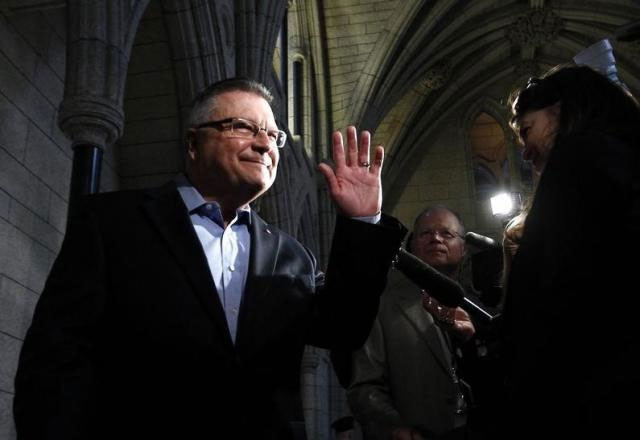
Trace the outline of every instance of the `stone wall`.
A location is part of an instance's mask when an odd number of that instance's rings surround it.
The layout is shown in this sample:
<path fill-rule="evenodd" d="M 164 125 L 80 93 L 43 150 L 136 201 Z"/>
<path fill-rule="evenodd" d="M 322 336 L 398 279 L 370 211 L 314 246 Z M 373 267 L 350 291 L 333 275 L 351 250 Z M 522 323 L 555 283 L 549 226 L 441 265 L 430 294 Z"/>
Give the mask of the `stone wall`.
<path fill-rule="evenodd" d="M 151 2 L 140 22 L 132 50 L 128 71 L 124 102 L 125 122 L 123 136 L 116 145 L 121 166 L 121 189 L 154 187 L 174 178 L 175 174 L 183 170 L 183 149 L 180 141 L 181 121 L 178 115 L 179 108 L 175 88 L 176 83 L 169 39 L 159 2 Z"/>
<path fill-rule="evenodd" d="M 465 149 L 464 136 L 459 123 L 455 118 L 442 124 L 444 128 L 435 136 L 431 145 L 424 147 L 428 149 L 405 189 L 394 209 L 393 214 L 399 218 L 406 226 L 411 227 L 415 218 L 424 208 L 436 204 L 443 204 L 459 212 L 468 229 L 474 229 L 476 221 L 473 203 L 472 179 L 470 163 Z"/>
<path fill-rule="evenodd" d="M 387 27 L 398 5 L 399 1 L 381 0 L 369 1 L 365 2 L 356 0 L 328 0 L 323 2 L 326 25 L 328 59 L 331 76 L 331 100 L 333 123 L 334 127 L 339 129 L 347 125 L 354 124 L 359 121 L 348 120 L 349 111 L 357 84 L 369 59 L 374 56 L 372 52 L 377 41 L 385 36 L 388 31 Z"/>
<path fill-rule="evenodd" d="M 11 409 L 14 389 L 13 381 L 19 353 L 34 307 L 62 240 L 66 221 L 72 154 L 70 143 L 60 130 L 57 123 L 57 108 L 63 97 L 65 65 L 65 20 L 64 9 L 53 9 L 45 12 L 28 12 L 12 14 L 0 14 L 0 354 L 0 439 L 15 438 Z"/>

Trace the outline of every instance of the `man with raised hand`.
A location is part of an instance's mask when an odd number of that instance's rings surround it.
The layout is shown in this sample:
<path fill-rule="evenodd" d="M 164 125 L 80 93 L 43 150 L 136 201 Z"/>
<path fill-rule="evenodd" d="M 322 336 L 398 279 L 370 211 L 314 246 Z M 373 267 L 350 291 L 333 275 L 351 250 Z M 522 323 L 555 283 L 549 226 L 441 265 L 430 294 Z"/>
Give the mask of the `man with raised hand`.
<path fill-rule="evenodd" d="M 23 347 L 16 379 L 15 414 L 18 439 L 152 439 L 238 438 L 285 439 L 293 437 L 290 426 L 300 382 L 299 367 L 305 343 L 325 348 L 356 348 L 364 342 L 374 318 L 389 266 L 404 233 L 401 224 L 380 214 L 382 199 L 380 177 L 384 150 L 378 146 L 370 159 L 370 134 L 365 131 L 358 137 L 354 127 L 348 127 L 346 152 L 340 133 L 333 135 L 334 167 L 320 165 L 339 214 L 326 276 L 319 271 L 312 253 L 292 237 L 265 222 L 249 205 L 273 185 L 286 135 L 275 123 L 269 91 L 262 84 L 246 79 L 229 79 L 209 86 L 194 101 L 186 132 L 186 172 L 161 188 L 100 194 L 85 198 L 70 217 L 67 235 L 40 299 Z"/>

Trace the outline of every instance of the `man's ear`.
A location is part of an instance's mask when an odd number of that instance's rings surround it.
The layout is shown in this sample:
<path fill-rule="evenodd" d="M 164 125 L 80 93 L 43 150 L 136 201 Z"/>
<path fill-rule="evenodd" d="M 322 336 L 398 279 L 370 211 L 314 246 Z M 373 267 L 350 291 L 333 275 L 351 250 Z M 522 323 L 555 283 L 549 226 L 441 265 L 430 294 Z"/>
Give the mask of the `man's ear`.
<path fill-rule="evenodd" d="M 196 130 L 189 128 L 186 133 L 185 140 L 185 151 L 190 160 L 194 160 L 197 153 L 197 139 Z"/>

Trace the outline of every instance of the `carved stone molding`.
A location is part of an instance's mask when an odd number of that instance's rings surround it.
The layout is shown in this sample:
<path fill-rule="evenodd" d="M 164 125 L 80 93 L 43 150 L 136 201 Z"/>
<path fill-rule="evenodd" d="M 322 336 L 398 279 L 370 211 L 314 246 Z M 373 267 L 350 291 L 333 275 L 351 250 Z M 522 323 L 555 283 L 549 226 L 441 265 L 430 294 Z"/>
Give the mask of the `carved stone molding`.
<path fill-rule="evenodd" d="M 633 59 L 640 59 L 640 40 L 634 40 L 636 41 L 622 42 L 618 42 L 617 45 L 618 47 L 624 49 L 622 50 L 629 51 L 632 55 Z"/>
<path fill-rule="evenodd" d="M 182 0 L 163 0 L 162 5 L 171 47 L 173 60 L 176 71 L 177 87 L 180 106 L 184 108 L 189 106 L 194 96 L 209 84 L 235 75 L 235 36 L 233 0 L 186 2 Z"/>
<path fill-rule="evenodd" d="M 321 356 L 317 352 L 307 349 L 304 354 L 301 363 L 301 369 L 303 374 L 308 373 L 314 373 L 320 364 L 321 360 Z"/>
<path fill-rule="evenodd" d="M 102 148 L 115 142 L 122 135 L 124 120 L 124 115 L 121 104 L 108 98 L 96 96 L 83 96 L 79 95 L 65 98 L 59 109 L 59 126 L 74 144 L 86 144 L 98 146 Z"/>
<path fill-rule="evenodd" d="M 2 0 L 0 3 L 0 11 L 5 14 L 9 15 L 34 12 L 39 11 L 45 11 L 53 9 L 63 8 L 67 5 L 65 0 Z"/>
<path fill-rule="evenodd" d="M 540 46 L 556 38 L 563 26 L 563 20 L 549 8 L 542 8 L 529 11 L 528 13 L 517 18 L 515 22 L 507 30 L 507 36 L 512 44 L 522 46 Z"/>
<path fill-rule="evenodd" d="M 236 74 L 240 76 L 246 76 L 268 84 L 271 76 L 274 46 L 286 11 L 287 2 L 283 0 L 237 0 L 235 4 L 236 60 Z"/>
<path fill-rule="evenodd" d="M 529 60 L 523 60 L 522 62 L 515 66 L 514 71 L 515 75 L 519 77 L 528 76 L 538 76 L 541 70 L 539 65 L 535 61 Z"/>
<path fill-rule="evenodd" d="M 436 63 L 426 74 L 418 86 L 417 91 L 424 94 L 442 87 L 446 83 L 450 76 L 452 68 L 452 63 L 450 58 L 444 58 Z"/>
<path fill-rule="evenodd" d="M 68 0 L 67 5 L 68 16 L 67 69 L 65 79 L 64 99 L 60 107 L 59 116 L 59 126 L 72 141 L 73 145 L 88 144 L 101 148 L 113 143 L 121 136 L 124 123 L 122 104 L 127 70 L 131 48 L 140 18 L 150 0 L 97 0 L 89 2 L 80 0 Z"/>

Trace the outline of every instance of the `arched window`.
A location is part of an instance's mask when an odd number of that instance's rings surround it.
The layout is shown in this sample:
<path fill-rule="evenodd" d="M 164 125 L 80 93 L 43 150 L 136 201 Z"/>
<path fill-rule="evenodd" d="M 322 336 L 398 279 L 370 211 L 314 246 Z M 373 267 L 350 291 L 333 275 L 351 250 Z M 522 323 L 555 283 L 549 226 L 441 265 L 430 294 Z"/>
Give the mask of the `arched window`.
<path fill-rule="evenodd" d="M 303 64 L 302 60 L 294 60 L 292 67 L 292 82 L 293 87 L 292 94 L 293 92 L 292 101 L 292 123 L 293 121 L 292 133 L 299 136 L 303 135 L 304 119 L 304 105 L 303 101 L 304 91 L 304 77 Z"/>
<path fill-rule="evenodd" d="M 488 199 L 500 189 L 509 188 L 511 181 L 511 177 L 509 164 L 506 138 L 503 128 L 492 116 L 483 112 L 476 117 L 469 130 L 469 137 L 473 164 L 476 193 L 476 198 L 480 200 Z"/>

